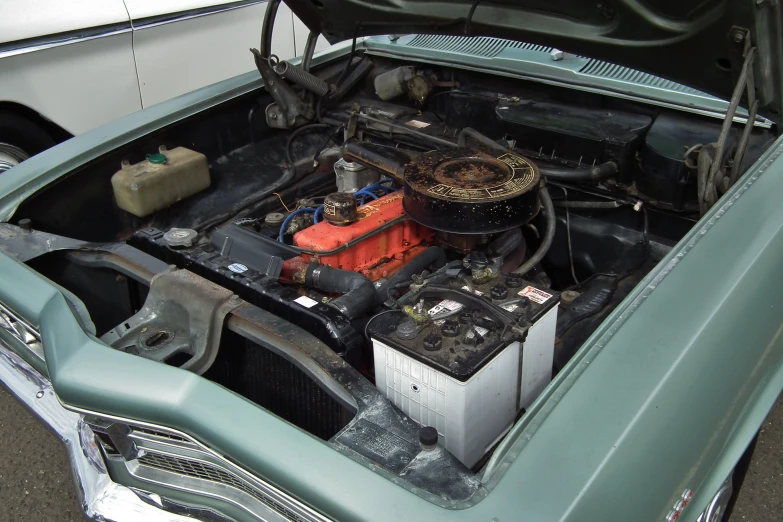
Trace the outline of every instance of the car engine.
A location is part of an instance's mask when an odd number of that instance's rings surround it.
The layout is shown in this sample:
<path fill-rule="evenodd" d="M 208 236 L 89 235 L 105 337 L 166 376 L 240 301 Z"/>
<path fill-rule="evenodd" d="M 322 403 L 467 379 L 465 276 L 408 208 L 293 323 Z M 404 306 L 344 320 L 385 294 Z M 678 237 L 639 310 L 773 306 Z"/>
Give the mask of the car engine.
<path fill-rule="evenodd" d="M 29 257 L 25 262 L 78 297 L 89 311 L 96 335 L 112 348 L 197 372 L 358 459 L 365 459 L 421 489 L 446 499 L 468 498 L 480 486 L 476 475 L 517 420 L 521 418 L 604 319 L 699 218 L 704 206 L 698 157 L 719 137 L 721 121 L 596 94 L 430 64 L 406 63 L 383 56 L 357 56 L 319 70 L 319 101 L 303 87 L 297 95 L 310 102 L 314 123 L 280 121 L 280 102 L 260 89 L 146 137 L 91 164 L 23 203 L 16 214 L 50 243 L 78 245 Z M 196 282 L 216 293 L 227 291 L 248 307 L 229 312 L 208 354 L 193 349 L 194 339 L 207 334 L 181 317 L 198 313 L 184 291 L 176 299 L 171 288 Z M 740 171 L 750 165 L 774 137 L 758 128 L 751 133 Z M 154 269 L 152 277 L 127 277 L 127 266 L 111 260 L 128 251 Z M 162 316 L 184 327 L 158 327 Z M 422 452 L 438 448 L 438 459 L 425 459 Z M 263 62 L 258 66 L 265 78 L 271 74 Z M 739 131 L 729 141 L 736 148 Z"/>

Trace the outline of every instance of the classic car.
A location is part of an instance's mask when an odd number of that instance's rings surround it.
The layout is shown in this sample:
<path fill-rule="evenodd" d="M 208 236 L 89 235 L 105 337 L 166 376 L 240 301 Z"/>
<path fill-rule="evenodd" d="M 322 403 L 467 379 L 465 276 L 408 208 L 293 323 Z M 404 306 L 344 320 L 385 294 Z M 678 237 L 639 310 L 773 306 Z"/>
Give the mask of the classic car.
<path fill-rule="evenodd" d="M 0 172 L 39 152 L 71 137 L 133 112 L 171 98 L 254 69 L 253 64 L 246 59 L 247 47 L 258 44 L 260 23 L 266 4 L 260 0 L 179 0 L 175 2 L 155 2 L 147 0 L 48 0 L 31 3 L 26 0 L 5 0 L 0 5 Z M 287 8 L 278 14 L 274 43 L 277 55 L 287 58 L 302 54 L 308 30 Z M 322 39 L 319 50 L 327 43 Z"/>
<path fill-rule="evenodd" d="M 605 2 L 371 2 L 363 0 L 286 0 L 310 31 L 301 60 L 281 60 L 270 35 L 281 2 L 269 0 L 258 46 L 246 54 L 259 69 L 133 113 L 48 150 L 0 175 L 0 380 L 64 440 L 87 516 L 101 520 L 185 520 L 668 521 L 718 521 L 726 516 L 759 427 L 783 387 L 783 271 L 782 145 L 777 135 L 781 106 L 781 4 L 763 1 Z M 335 45 L 314 58 L 319 34 Z"/>

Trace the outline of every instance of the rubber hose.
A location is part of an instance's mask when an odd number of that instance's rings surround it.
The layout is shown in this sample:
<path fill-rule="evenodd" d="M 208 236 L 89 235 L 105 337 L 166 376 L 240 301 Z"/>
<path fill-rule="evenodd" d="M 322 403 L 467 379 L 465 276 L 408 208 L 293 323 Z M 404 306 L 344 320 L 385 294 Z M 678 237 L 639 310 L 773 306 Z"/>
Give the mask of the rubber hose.
<path fill-rule="evenodd" d="M 520 228 L 516 228 L 503 233 L 491 242 L 489 246 L 489 250 L 496 255 L 505 257 L 519 247 L 523 240 L 522 232 Z"/>
<path fill-rule="evenodd" d="M 309 265 L 305 275 L 306 285 L 325 292 L 343 294 L 328 304 L 339 310 L 349 319 L 354 319 L 369 312 L 377 304 L 377 295 L 375 286 L 368 278 L 357 272 L 333 268 L 325 265 Z"/>
<path fill-rule="evenodd" d="M 618 172 L 618 165 L 614 162 L 610 161 L 590 168 L 578 168 L 574 169 L 554 167 L 549 167 L 538 165 L 541 175 L 546 178 L 559 181 L 595 181 L 610 177 Z M 464 127 L 458 135 L 458 146 L 463 147 L 467 145 L 466 138 L 470 138 L 483 145 L 496 150 L 509 152 L 509 149 L 474 129 L 469 127 Z"/>
<path fill-rule="evenodd" d="M 542 176 L 548 179 L 567 182 L 580 181 L 595 181 L 607 178 L 614 175 L 619 171 L 616 162 L 610 161 L 590 168 L 578 168 L 574 169 L 554 167 L 548 167 L 539 165 L 539 170 Z"/>
<path fill-rule="evenodd" d="M 530 258 L 513 272 L 519 274 L 525 274 L 540 262 L 544 258 L 552 244 L 555 235 L 556 221 L 553 203 L 546 187 L 541 187 L 539 196 L 545 214 L 546 226 L 544 236 L 538 248 Z"/>
<path fill-rule="evenodd" d="M 379 286 L 377 290 L 378 297 L 381 302 L 385 302 L 389 298 L 388 291 L 396 286 L 409 280 L 414 275 L 420 273 L 433 264 L 436 268 L 440 268 L 446 264 L 446 255 L 444 251 L 441 247 L 431 246 L 415 257 Z"/>
<path fill-rule="evenodd" d="M 304 125 L 292 131 L 288 137 L 285 146 L 285 158 L 288 164 L 288 170 L 284 176 L 286 177 L 285 181 L 277 185 L 280 186 L 286 184 L 294 178 L 296 173 L 296 169 L 291 152 L 291 147 L 294 140 L 300 135 L 315 130 L 322 130 L 327 129 L 331 130 L 333 126 L 328 124 L 318 123 L 314 123 L 310 124 Z"/>

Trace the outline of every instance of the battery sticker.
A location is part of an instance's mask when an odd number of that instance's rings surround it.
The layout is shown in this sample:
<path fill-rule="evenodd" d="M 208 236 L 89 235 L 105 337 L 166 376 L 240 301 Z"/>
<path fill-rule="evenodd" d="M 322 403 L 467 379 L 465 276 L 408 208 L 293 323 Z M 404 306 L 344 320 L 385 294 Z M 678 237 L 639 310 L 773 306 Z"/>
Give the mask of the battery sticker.
<path fill-rule="evenodd" d="M 433 307 L 428 311 L 429 315 L 433 316 L 445 310 L 448 311 L 455 311 L 459 310 L 464 306 L 460 303 L 452 300 L 445 299 Z"/>
<path fill-rule="evenodd" d="M 463 306 L 461 303 L 451 300 L 445 299 L 430 309 L 428 312 L 429 315 L 434 316 L 444 311 L 457 311 L 463 308 Z M 439 326 L 445 323 L 445 319 L 441 319 L 433 323 Z"/>
<path fill-rule="evenodd" d="M 431 125 L 429 123 L 418 120 L 411 120 L 405 123 L 405 124 L 412 127 L 417 128 L 425 128 Z"/>
<path fill-rule="evenodd" d="M 306 296 L 301 296 L 296 299 L 293 301 L 305 307 L 306 308 L 310 308 L 318 304 L 318 302 Z"/>
<path fill-rule="evenodd" d="M 474 326 L 474 329 L 477 333 L 483 337 L 485 337 L 489 331 L 488 329 L 478 326 Z"/>
<path fill-rule="evenodd" d="M 543 304 L 554 296 L 531 286 L 527 286 L 518 293 L 519 296 L 525 297 L 531 301 L 539 304 Z"/>
<path fill-rule="evenodd" d="M 233 263 L 227 266 L 227 268 L 232 272 L 240 274 L 246 272 L 248 269 L 248 267 L 242 264 L 238 263 Z"/>

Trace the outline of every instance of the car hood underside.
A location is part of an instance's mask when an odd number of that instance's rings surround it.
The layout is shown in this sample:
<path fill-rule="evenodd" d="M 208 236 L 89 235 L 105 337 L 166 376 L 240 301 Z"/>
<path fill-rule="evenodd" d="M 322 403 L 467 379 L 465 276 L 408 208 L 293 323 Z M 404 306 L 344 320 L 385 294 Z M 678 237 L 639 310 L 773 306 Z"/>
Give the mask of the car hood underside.
<path fill-rule="evenodd" d="M 770 1 L 685 0 L 678 2 L 663 0 L 634 0 L 546 2 L 542 0 L 467 0 L 431 2 L 418 0 L 285 0 L 311 31 L 319 32 L 332 42 L 368 35 L 422 33 L 497 37 L 552 46 L 563 51 L 605 60 L 627 66 L 682 83 L 725 99 L 730 98 L 749 48 L 755 47 L 754 67 L 760 114 L 777 121 L 783 83 L 780 70 L 781 28 L 780 4 Z"/>

